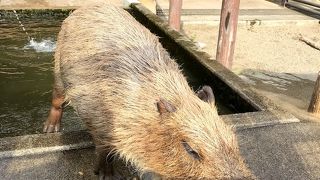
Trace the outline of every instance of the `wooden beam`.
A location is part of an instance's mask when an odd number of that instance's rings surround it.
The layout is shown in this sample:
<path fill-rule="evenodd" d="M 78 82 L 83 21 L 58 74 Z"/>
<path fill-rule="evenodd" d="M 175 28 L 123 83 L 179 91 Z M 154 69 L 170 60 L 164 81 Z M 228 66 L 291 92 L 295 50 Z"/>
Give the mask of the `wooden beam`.
<path fill-rule="evenodd" d="M 218 41 L 216 57 L 216 60 L 220 62 L 221 64 L 230 69 L 231 69 L 232 65 L 234 51 L 236 36 L 238 19 L 239 9 L 240 0 L 222 0 L 222 5 L 220 19 L 220 23 Z"/>
<path fill-rule="evenodd" d="M 176 30 L 176 31 L 180 31 L 181 25 L 181 14 L 182 4 L 182 0 L 170 0 L 169 9 L 169 23 L 170 27 Z"/>
<path fill-rule="evenodd" d="M 320 72 L 319 70 L 318 75 L 315 85 L 313 94 L 311 100 L 308 110 L 310 112 L 317 115 L 320 115 Z"/>

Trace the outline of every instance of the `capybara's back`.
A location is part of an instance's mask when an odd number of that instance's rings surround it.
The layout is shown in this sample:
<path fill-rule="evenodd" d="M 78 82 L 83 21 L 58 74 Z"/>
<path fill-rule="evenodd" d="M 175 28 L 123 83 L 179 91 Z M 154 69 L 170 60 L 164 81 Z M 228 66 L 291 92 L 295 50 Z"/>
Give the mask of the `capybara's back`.
<path fill-rule="evenodd" d="M 55 58 L 55 86 L 53 94 L 53 104 L 44 131 L 49 132 L 58 131 L 62 112 L 62 102 L 69 102 L 86 123 L 94 139 L 99 154 L 104 160 L 106 154 L 114 154 L 133 164 L 140 172 L 153 171 L 165 177 L 186 178 L 208 178 L 212 179 L 227 178 L 241 178 L 248 177 L 249 173 L 240 155 L 234 133 L 218 116 L 211 88 L 206 86 L 197 93 L 192 91 L 177 64 L 169 55 L 159 42 L 158 38 L 147 29 L 138 23 L 132 16 L 122 9 L 106 4 L 101 4 L 76 10 L 64 21 L 59 35 Z M 99 165 L 105 165 L 101 161 Z"/>

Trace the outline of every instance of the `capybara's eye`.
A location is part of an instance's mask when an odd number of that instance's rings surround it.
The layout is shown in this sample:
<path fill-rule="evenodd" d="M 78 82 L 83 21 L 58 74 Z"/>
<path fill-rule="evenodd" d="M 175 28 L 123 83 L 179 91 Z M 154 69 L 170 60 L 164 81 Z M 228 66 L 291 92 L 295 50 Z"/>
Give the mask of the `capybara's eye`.
<path fill-rule="evenodd" d="M 182 143 L 183 146 L 189 155 L 193 157 L 194 159 L 199 160 L 201 159 L 200 155 L 194 150 L 193 150 L 187 142 L 183 140 Z"/>

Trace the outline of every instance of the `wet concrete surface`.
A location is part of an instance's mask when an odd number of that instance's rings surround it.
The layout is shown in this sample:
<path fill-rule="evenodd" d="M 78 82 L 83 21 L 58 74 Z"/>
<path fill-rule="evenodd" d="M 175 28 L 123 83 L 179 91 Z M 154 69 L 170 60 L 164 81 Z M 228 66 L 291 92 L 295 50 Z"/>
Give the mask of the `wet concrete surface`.
<path fill-rule="evenodd" d="M 315 83 L 317 73 L 303 74 L 283 73 L 267 72 L 256 70 L 248 72 L 248 71 L 241 73 L 241 77 L 246 81 L 254 88 L 256 92 L 262 95 L 267 97 L 276 103 L 284 109 L 299 118 L 300 120 L 305 121 L 319 122 L 319 118 L 311 113 L 307 112 L 311 98 Z"/>

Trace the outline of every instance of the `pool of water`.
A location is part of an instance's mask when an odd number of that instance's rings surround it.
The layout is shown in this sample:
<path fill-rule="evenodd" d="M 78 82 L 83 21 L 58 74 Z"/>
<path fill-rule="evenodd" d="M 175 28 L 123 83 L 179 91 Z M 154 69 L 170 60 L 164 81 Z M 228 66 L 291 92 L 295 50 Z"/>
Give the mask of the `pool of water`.
<path fill-rule="evenodd" d="M 11 14 L 10 17 L 0 16 L 0 110 L 0 137 L 4 137 L 30 134 L 41 133 L 43 124 L 47 116 L 50 107 L 53 79 L 52 71 L 53 65 L 53 57 L 55 44 L 57 35 L 60 29 L 61 23 L 65 16 L 54 18 L 20 18 L 26 30 L 32 39 L 30 41 L 24 31 L 23 31 L 14 15 Z M 85 128 L 71 107 L 64 110 L 62 127 L 64 131 L 81 129 Z M 204 85 L 194 77 L 192 73 L 185 72 L 191 84 L 195 90 Z M 228 114 L 233 112 L 219 101 L 217 102 L 219 114 Z"/>
<path fill-rule="evenodd" d="M 45 19 L 41 19 L 29 21 L 25 20 L 23 22 L 28 32 L 33 39 L 29 42 L 28 38 L 14 18 L 6 19 L 2 17 L 0 20 L 0 106 L 0 137 L 39 133 L 42 132 L 42 127 L 43 123 L 46 118 L 50 105 L 53 81 L 52 68 L 53 53 L 57 34 L 60 28 L 61 20 L 51 21 L 51 23 Z M 74 128 L 79 128 L 79 123 L 74 123 L 79 120 L 70 107 L 64 114 L 64 130 L 70 130 Z"/>

